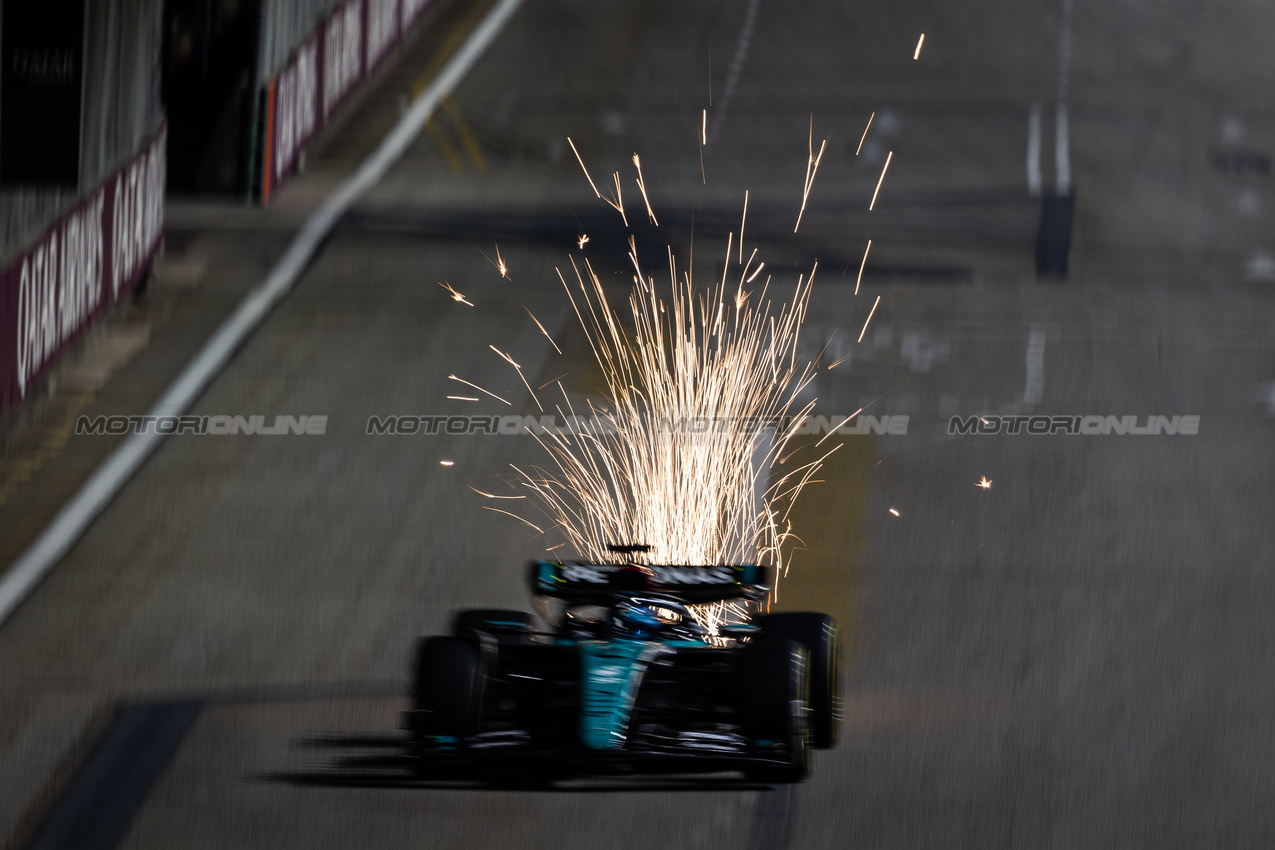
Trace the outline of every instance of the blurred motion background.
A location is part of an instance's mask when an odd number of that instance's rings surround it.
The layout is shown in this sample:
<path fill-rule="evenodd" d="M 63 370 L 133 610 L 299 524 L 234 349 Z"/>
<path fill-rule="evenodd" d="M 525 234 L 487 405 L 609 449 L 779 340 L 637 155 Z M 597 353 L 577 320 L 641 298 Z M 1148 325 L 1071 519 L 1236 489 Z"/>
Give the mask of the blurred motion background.
<path fill-rule="evenodd" d="M 382 178 L 344 209 L 286 296 L 190 406 L 195 416 L 326 416 L 323 435 L 175 435 L 165 440 L 36 583 L 0 574 L 0 847 L 979 847 L 1258 847 L 1275 845 L 1275 758 L 1274 510 L 1275 234 L 1272 229 L 1275 72 L 1268 45 L 1275 7 L 1258 0 L 886 2 L 525 0 Z M 746 190 L 745 257 L 755 246 L 780 296 L 819 263 L 802 353 L 821 370 L 807 395 L 834 422 L 861 408 L 880 425 L 849 436 L 791 515 L 799 545 L 776 605 L 835 614 L 847 636 L 842 741 L 797 788 L 641 778 L 580 781 L 542 792 L 417 783 L 403 768 L 398 722 L 414 638 L 445 630 L 455 607 L 527 607 L 522 565 L 552 545 L 472 492 L 507 488 L 508 469 L 543 457 L 530 435 L 368 434 L 369 417 L 539 414 L 520 380 L 489 344 L 511 354 L 536 389 L 560 380 L 575 399 L 601 398 L 596 367 L 554 270 L 584 256 L 623 295 L 630 232 L 651 270 L 663 268 L 668 244 L 703 282 L 721 279 L 728 233 L 737 239 Z M 2 0 L 0 37 L 0 565 L 19 564 L 125 437 L 76 432 L 79 417 L 144 416 L 319 212 L 505 4 L 492 0 Z M 953 433 L 953 416 L 1199 416 L 1198 434 Z M 619 171 L 632 228 L 595 196 L 566 137 L 605 193 Z M 511 401 L 458 402 L 453 373 Z M 630 167 L 637 152 L 659 228 L 646 223 Z M 798 230 L 809 156 L 827 142 Z"/>

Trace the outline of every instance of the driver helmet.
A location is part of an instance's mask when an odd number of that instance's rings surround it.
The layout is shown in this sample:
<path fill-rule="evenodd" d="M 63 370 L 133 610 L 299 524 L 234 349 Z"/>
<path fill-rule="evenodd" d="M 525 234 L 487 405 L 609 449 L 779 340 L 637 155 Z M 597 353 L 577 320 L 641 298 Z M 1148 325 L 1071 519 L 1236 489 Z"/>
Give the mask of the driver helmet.
<path fill-rule="evenodd" d="M 622 634 L 637 637 L 646 637 L 655 634 L 663 627 L 664 623 L 651 606 L 636 600 L 622 600 L 615 606 L 615 620 Z"/>

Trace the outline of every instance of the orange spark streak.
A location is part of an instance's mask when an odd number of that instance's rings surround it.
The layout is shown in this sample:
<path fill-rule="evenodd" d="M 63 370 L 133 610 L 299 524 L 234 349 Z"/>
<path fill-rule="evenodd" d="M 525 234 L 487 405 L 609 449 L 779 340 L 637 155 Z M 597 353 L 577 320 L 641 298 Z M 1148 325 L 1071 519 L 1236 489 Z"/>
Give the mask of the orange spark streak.
<path fill-rule="evenodd" d="M 875 116 L 875 112 L 872 112 L 865 128 L 855 155 L 858 156 L 861 150 L 868 131 Z"/>
<path fill-rule="evenodd" d="M 869 208 L 870 211 L 872 211 L 887 170 L 892 159 L 892 151 L 890 151 L 875 189 Z"/>
<path fill-rule="evenodd" d="M 634 164 L 638 173 L 637 183 L 642 195 L 650 221 L 656 226 L 658 226 L 658 222 L 650 204 L 645 188 L 641 168 L 639 156 L 635 153 L 632 158 Z"/>
<path fill-rule="evenodd" d="M 566 137 L 568 142 L 576 156 L 579 163 L 588 181 L 595 192 L 595 195 L 600 198 L 602 197 L 587 170 L 579 153 L 570 137 Z"/>
<path fill-rule="evenodd" d="M 520 302 L 517 302 L 520 304 L 540 330 L 544 336 L 548 339 L 560 356 L 562 354 L 561 350 L 538 319 L 531 312 L 527 307 Z"/>
<path fill-rule="evenodd" d="M 509 401 L 477 385 L 458 377 L 453 374 L 449 374 L 448 378 L 471 387 L 508 405 L 512 406 Z"/>
<path fill-rule="evenodd" d="M 438 284 L 450 293 L 453 300 L 470 306 L 475 306 L 470 302 L 460 293 L 456 290 L 447 282 L 438 282 Z"/>
<path fill-rule="evenodd" d="M 865 250 L 856 282 L 856 286 L 854 292 L 855 296 L 859 293 L 860 284 L 866 265 L 866 261 L 872 242 L 870 238 L 865 249 Z"/>
<path fill-rule="evenodd" d="M 863 338 L 866 333 L 867 328 L 873 316 L 881 298 L 882 297 L 878 295 L 876 299 L 859 337 L 857 342 L 862 342 Z"/>

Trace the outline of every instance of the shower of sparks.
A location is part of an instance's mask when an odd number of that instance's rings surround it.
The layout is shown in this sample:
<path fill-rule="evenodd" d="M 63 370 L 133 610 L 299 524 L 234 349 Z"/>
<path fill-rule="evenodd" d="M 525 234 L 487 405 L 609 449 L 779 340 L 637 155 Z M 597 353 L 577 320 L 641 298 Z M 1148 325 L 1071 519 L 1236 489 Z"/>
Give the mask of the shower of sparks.
<path fill-rule="evenodd" d="M 482 387 L 460 378 L 453 374 L 449 374 L 448 378 L 471 387 L 479 391 L 484 394 L 504 403 L 504 404 L 512 406 L 509 401 L 487 390 Z"/>
<path fill-rule="evenodd" d="M 892 159 L 892 150 L 887 154 L 887 158 L 877 184 L 869 207 L 869 211 L 873 210 L 875 203 L 886 173 Z"/>
<path fill-rule="evenodd" d="M 870 322 L 881 299 L 881 296 L 877 296 L 872 308 L 860 334 L 857 342 L 862 342 L 867 329 Z"/>
<path fill-rule="evenodd" d="M 450 467 L 454 465 L 454 462 L 449 460 L 440 460 L 439 463 L 443 466 Z"/>
<path fill-rule="evenodd" d="M 638 173 L 637 181 L 636 181 L 642 195 L 648 215 L 649 221 L 656 226 L 658 226 L 658 221 L 653 211 L 645 188 L 644 183 L 639 156 L 635 153 L 632 158 L 632 160 Z"/>
<path fill-rule="evenodd" d="M 863 133 L 855 155 L 858 156 L 861 151 L 865 139 L 872 122 L 875 116 L 875 112 L 872 112 Z"/>
<path fill-rule="evenodd" d="M 517 302 L 522 306 L 524 310 L 536 325 L 537 327 L 558 353 L 559 355 L 563 354 L 561 350 L 543 325 L 527 307 L 520 302 Z"/>
<path fill-rule="evenodd" d="M 450 400 L 458 400 L 462 401 L 475 402 L 479 401 L 479 398 L 466 396 L 448 395 L 446 398 Z"/>
<path fill-rule="evenodd" d="M 568 274 L 557 271 L 599 366 L 605 403 L 587 402 L 587 410 L 577 410 L 565 393 L 557 411 L 566 418 L 585 413 L 600 426 L 590 429 L 550 430 L 532 434 L 549 456 L 545 468 L 514 468 L 517 488 L 526 493 L 581 558 L 609 560 L 608 542 L 648 541 L 653 549 L 642 557 L 658 564 L 774 563 L 782 572 L 788 547 L 795 539 L 786 515 L 803 488 L 813 480 L 827 454 L 779 471 L 779 462 L 792 456 L 788 446 L 814 402 L 800 405 L 797 398 L 815 376 L 815 366 L 798 358 L 798 335 L 807 312 L 816 267 L 799 278 L 794 294 L 783 300 L 727 288 L 725 276 L 707 287 L 696 286 L 689 271 L 680 271 L 670 248 L 666 283 L 645 274 L 631 240 L 629 259 L 636 273 L 625 309 L 611 304 L 602 281 L 589 262 L 572 260 Z M 697 609 L 697 616 L 711 627 L 729 614 L 720 605 Z M 748 426 L 746 422 L 792 422 L 783 428 Z M 686 426 L 700 422 L 713 423 L 709 432 Z"/>
<path fill-rule="evenodd" d="M 913 60 L 918 60 L 921 51 L 925 36 L 924 33 L 921 33 L 914 52 Z"/>
<path fill-rule="evenodd" d="M 437 283 L 450 293 L 453 300 L 470 306 L 475 306 L 468 300 L 464 296 L 452 287 L 449 283 L 444 281 Z"/>
<path fill-rule="evenodd" d="M 815 176 L 825 149 L 827 139 L 823 140 L 817 157 L 813 148 L 813 116 L 812 114 L 810 126 L 808 163 L 801 207 L 793 233 L 796 233 L 806 206 L 808 197 L 814 182 Z"/>
<path fill-rule="evenodd" d="M 820 454 L 822 444 L 863 411 L 858 409 L 812 446 L 789 446 L 815 405 L 799 400 L 817 374 L 824 352 L 812 363 L 798 357 L 798 338 L 807 314 L 818 264 L 799 276 L 790 296 L 771 293 L 771 274 L 757 290 L 747 289 L 765 268 L 755 248 L 745 261 L 743 241 L 750 193 L 745 192 L 737 252 L 730 233 L 721 278 L 697 287 L 690 267 L 681 271 L 671 246 L 668 250 L 668 276 L 664 284 L 645 272 L 632 233 L 628 243 L 633 285 L 624 304 L 612 304 L 602 280 L 587 258 L 570 257 L 570 272 L 555 269 L 598 366 L 598 390 L 604 398 L 576 408 L 558 376 L 540 387 L 556 384 L 562 400 L 554 406 L 561 417 L 584 427 L 526 429 L 547 454 L 543 467 L 511 467 L 516 495 L 502 496 L 471 488 L 486 499 L 528 499 L 548 520 L 544 527 L 514 513 L 490 505 L 483 508 L 512 516 L 538 532 L 564 538 L 545 551 L 569 548 L 582 558 L 604 562 L 614 559 L 607 544 L 630 542 L 651 544 L 641 561 L 685 564 L 772 563 L 778 576 L 787 574 L 791 552 L 800 544 L 788 518 L 798 497 L 841 443 Z M 739 604 L 694 605 L 695 616 L 715 635 L 720 624 L 745 614 Z M 812 114 L 802 203 L 793 232 L 798 231 L 828 139 L 814 150 Z M 613 172 L 614 195 L 602 196 L 572 139 L 567 139 L 595 195 L 620 213 L 627 228 L 619 172 Z M 632 157 L 649 222 L 659 226 L 645 187 L 639 155 Z M 509 354 L 492 345 L 488 346 L 514 369 L 534 400 L 540 403 L 519 365 Z M 873 209 L 893 155 L 888 154 L 869 207 Z M 727 282 L 732 252 L 740 264 L 738 284 Z M 448 376 L 509 406 L 509 401 L 471 382 Z M 868 240 L 854 291 L 858 294 L 872 240 Z M 707 143 L 707 109 L 702 111 L 700 156 Z M 880 302 L 878 295 L 857 340 L 861 342 Z M 539 320 L 523 305 L 543 335 L 562 353 Z M 874 118 L 872 112 L 859 144 L 860 151 Z M 508 275 L 497 245 L 497 269 Z M 581 233 L 576 247 L 583 249 L 590 237 Z"/>
<path fill-rule="evenodd" d="M 854 293 L 856 295 L 858 294 L 862 277 L 866 266 L 866 262 L 872 242 L 871 238 L 869 239 L 866 247 L 856 281 Z"/>
<path fill-rule="evenodd" d="M 834 368 L 844 362 L 852 356 L 849 354 L 847 354 L 832 363 L 826 368 L 830 370 Z"/>
<path fill-rule="evenodd" d="M 587 234 L 581 234 L 578 240 L 578 248 L 583 249 L 584 245 L 589 242 L 589 238 Z"/>
<path fill-rule="evenodd" d="M 992 485 L 992 481 L 984 476 L 982 476 L 980 480 L 974 485 L 983 489 L 990 489 Z"/>

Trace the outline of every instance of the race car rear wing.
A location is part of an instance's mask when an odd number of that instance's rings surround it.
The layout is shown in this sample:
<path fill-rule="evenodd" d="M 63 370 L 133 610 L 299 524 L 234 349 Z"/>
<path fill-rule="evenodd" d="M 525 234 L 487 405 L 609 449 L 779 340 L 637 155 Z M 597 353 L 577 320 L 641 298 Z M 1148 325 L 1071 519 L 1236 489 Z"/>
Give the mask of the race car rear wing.
<path fill-rule="evenodd" d="M 762 599 L 773 585 L 773 568 L 762 565 L 718 565 L 700 566 L 644 565 L 655 573 L 655 583 L 648 591 L 670 595 L 688 603 L 706 603 L 739 599 Z M 529 567 L 529 581 L 532 594 L 568 600 L 581 600 L 598 598 L 633 589 L 630 582 L 612 581 L 618 571 L 625 571 L 626 565 L 577 562 L 532 561 Z"/>

